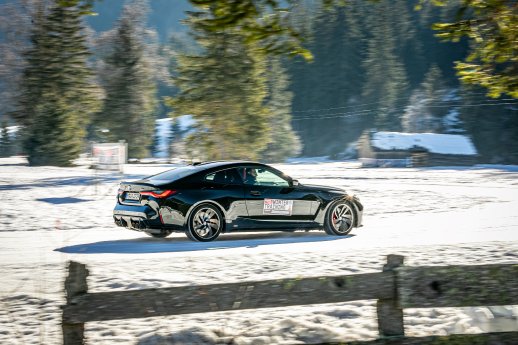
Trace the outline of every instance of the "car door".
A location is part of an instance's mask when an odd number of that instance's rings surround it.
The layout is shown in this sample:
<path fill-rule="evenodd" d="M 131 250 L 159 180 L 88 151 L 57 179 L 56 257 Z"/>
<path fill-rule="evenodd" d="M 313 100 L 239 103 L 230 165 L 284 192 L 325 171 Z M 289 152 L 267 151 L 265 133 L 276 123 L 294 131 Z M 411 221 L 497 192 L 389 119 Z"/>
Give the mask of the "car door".
<path fill-rule="evenodd" d="M 274 169 L 263 166 L 254 165 L 240 167 L 238 170 L 244 181 L 244 188 L 246 204 L 250 219 L 275 223 L 283 222 L 289 222 L 306 221 L 312 219 L 311 208 L 314 196 L 292 185 L 290 179 Z"/>
<path fill-rule="evenodd" d="M 204 182 L 204 186 L 202 189 L 204 194 L 204 198 L 216 201 L 226 210 L 226 221 L 232 221 L 239 217 L 247 217 L 248 213 L 245 200 L 244 199 L 244 187 L 243 182 L 236 168 L 229 168 L 205 174 L 203 178 Z"/>

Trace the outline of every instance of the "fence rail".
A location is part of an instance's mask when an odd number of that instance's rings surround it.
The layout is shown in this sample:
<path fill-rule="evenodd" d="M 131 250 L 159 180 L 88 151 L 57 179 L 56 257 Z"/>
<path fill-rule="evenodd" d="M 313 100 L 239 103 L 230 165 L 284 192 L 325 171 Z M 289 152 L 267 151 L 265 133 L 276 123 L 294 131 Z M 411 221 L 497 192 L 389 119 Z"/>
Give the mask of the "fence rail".
<path fill-rule="evenodd" d="M 62 328 L 64 345 L 84 344 L 84 322 L 172 315 L 280 307 L 299 305 L 334 303 L 368 299 L 377 300 L 378 327 L 381 339 L 367 344 L 414 344 L 441 343 L 441 337 L 404 338 L 403 308 L 453 307 L 518 304 L 518 265 L 437 266 L 429 267 L 403 267 L 404 257 L 390 254 L 382 272 L 364 274 L 271 280 L 250 282 L 137 290 L 116 292 L 88 293 L 86 279 L 89 272 L 84 264 L 69 262 L 69 273 L 65 283 L 67 303 L 63 308 Z M 477 335 L 461 335 L 456 337 L 474 337 L 483 344 L 491 344 L 495 338 L 502 344 L 518 344 L 518 332 Z M 422 342 L 413 342 L 416 338 Z M 514 339 L 512 343 L 506 339 Z"/>

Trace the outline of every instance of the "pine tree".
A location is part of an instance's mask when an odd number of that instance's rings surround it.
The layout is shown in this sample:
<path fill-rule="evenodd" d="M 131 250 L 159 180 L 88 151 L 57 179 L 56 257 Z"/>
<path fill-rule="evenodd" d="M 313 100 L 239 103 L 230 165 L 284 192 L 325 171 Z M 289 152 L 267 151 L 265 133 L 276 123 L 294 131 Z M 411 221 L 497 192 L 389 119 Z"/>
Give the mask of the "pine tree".
<path fill-rule="evenodd" d="M 449 91 L 444 84 L 442 74 L 440 70 L 436 65 L 432 65 L 420 86 L 413 93 L 401 119 L 403 129 L 408 132 L 421 132 L 444 133 L 443 117 L 447 114 L 447 108 L 442 108 L 442 106 L 446 107 L 448 102 L 445 98 Z"/>
<path fill-rule="evenodd" d="M 0 128 L 0 157 L 7 157 L 11 156 L 12 152 L 12 141 L 9 133 L 8 132 L 7 125 L 7 121 L 3 120 L 1 125 Z"/>
<path fill-rule="evenodd" d="M 407 81 L 405 69 L 397 53 L 398 44 L 396 34 L 397 30 L 396 19 L 401 13 L 395 13 L 394 3 L 383 1 L 373 7 L 370 16 L 372 20 L 371 33 L 372 37 L 368 40 L 366 58 L 364 61 L 364 67 L 366 71 L 366 80 L 363 86 L 363 100 L 369 103 L 376 102 L 376 120 L 375 125 L 378 129 L 393 130 L 399 129 L 399 117 L 398 108 L 401 104 L 407 90 Z"/>
<path fill-rule="evenodd" d="M 178 118 L 171 118 L 171 126 L 169 135 L 168 139 L 169 145 L 169 157 L 174 158 L 180 158 L 185 152 L 185 146 L 183 141 L 183 137 L 187 133 L 182 133 L 182 130 L 180 126 Z"/>
<path fill-rule="evenodd" d="M 196 122 L 194 132 L 188 135 L 186 144 L 191 156 L 203 159 L 256 159 L 268 144 L 270 112 L 263 102 L 267 94 L 266 73 L 266 59 L 257 42 L 245 42 L 245 38 L 234 30 L 215 32 L 204 30 L 204 26 L 199 24 L 208 14 L 199 11 L 191 16 L 189 23 L 197 41 L 203 49 L 202 54 L 192 56 L 184 55 L 179 57 L 178 77 L 174 81 L 180 91 L 170 102 L 176 116 L 190 114 Z"/>
<path fill-rule="evenodd" d="M 152 62 L 146 52 L 146 30 L 144 25 L 147 11 L 147 1 L 134 1 L 125 7 L 115 29 L 105 35 L 105 39 L 100 48 L 103 52 L 102 77 L 106 95 L 101 111 L 97 114 L 92 132 L 108 128 L 105 140 L 115 141 L 124 140 L 128 143 L 128 156 L 132 158 L 142 158 L 149 155 L 149 149 L 153 142 L 154 122 L 157 109 L 156 88 L 156 82 L 154 78 Z"/>
<path fill-rule="evenodd" d="M 315 11 L 308 49 L 313 53 L 314 61 L 307 64 L 297 61 L 291 64 L 289 69 L 292 76 L 294 97 L 293 106 L 297 129 L 305 143 L 303 155 L 339 154 L 351 143 L 356 141 L 365 129 L 372 128 L 399 130 L 401 106 L 406 102 L 408 85 L 407 68 L 402 55 L 407 52 L 415 34 L 413 18 L 410 14 L 411 7 L 407 0 L 387 1 L 379 1 L 375 4 L 359 0 L 350 0 L 344 7 L 326 8 Z"/>
<path fill-rule="evenodd" d="M 516 0 L 461 0 L 460 7 L 455 16 L 448 18 L 449 23 L 436 23 L 433 28 L 440 32 L 436 35 L 443 39 L 458 42 L 463 39 L 470 41 L 470 52 L 463 62 L 456 62 L 456 68 L 461 81 L 467 84 L 476 85 L 486 88 L 490 97 L 496 98 L 506 94 L 514 98 L 518 98 L 518 7 Z M 443 5 L 449 1 L 442 0 L 434 2 L 439 5 Z"/>
<path fill-rule="evenodd" d="M 479 155 L 479 162 L 483 163 L 502 164 L 518 164 L 518 119 L 516 106 L 505 104 L 510 102 L 480 97 L 486 91 L 481 88 L 477 88 L 463 85 L 459 94 L 462 104 L 460 108 L 460 117 L 474 143 Z M 489 106 L 481 106 L 481 104 L 493 104 Z"/>
<path fill-rule="evenodd" d="M 154 129 L 153 134 L 153 138 L 152 145 L 150 150 L 151 154 L 151 156 L 155 157 L 159 157 L 159 152 L 161 144 L 161 138 L 159 135 L 159 128 L 157 124 L 156 123 Z"/>
<path fill-rule="evenodd" d="M 30 165 L 54 165 L 63 166 L 70 165 L 72 160 L 78 157 L 83 148 L 83 140 L 85 136 L 85 128 L 90 119 L 90 115 L 97 109 L 96 86 L 92 81 L 92 72 L 87 62 L 90 55 L 84 32 L 83 16 L 89 13 L 90 4 L 79 0 L 60 1 L 54 0 L 47 12 L 42 6 L 35 17 L 31 35 L 32 46 L 25 54 L 26 64 L 21 83 L 18 108 L 13 117 L 23 126 L 24 145 Z"/>
<path fill-rule="evenodd" d="M 288 90 L 289 86 L 289 80 L 286 71 L 279 58 L 273 58 L 268 72 L 269 98 L 267 102 L 267 106 L 270 110 L 272 117 L 270 121 L 271 132 L 268 145 L 262 154 L 264 160 L 272 162 L 280 162 L 289 157 L 293 157 L 299 154 L 301 150 L 301 144 L 297 135 L 295 134 L 291 125 L 291 109 L 293 94 Z"/>
<path fill-rule="evenodd" d="M 15 2 L 1 2 L 0 5 L 0 114 L 11 114 L 15 109 L 17 102 L 17 93 L 25 64 L 23 57 L 23 53 L 28 49 L 31 24 L 31 14 L 37 7 L 34 0 L 19 0 Z"/>
<path fill-rule="evenodd" d="M 312 10 L 313 17 L 309 17 L 305 14 L 300 20 L 302 25 L 312 32 L 308 35 L 308 48 L 313 53 L 314 59 L 310 64 L 300 59 L 288 62 L 288 66 L 293 82 L 291 88 L 294 94 L 293 106 L 295 123 L 298 132 L 305 143 L 303 154 L 308 155 L 335 154 L 341 152 L 349 142 L 356 140 L 362 131 L 362 122 L 360 117 L 342 117 L 339 113 L 354 112 L 358 110 L 357 106 L 361 101 L 361 86 L 364 82 L 365 71 L 362 64 L 363 54 L 363 41 L 365 37 L 365 26 L 362 17 L 363 4 L 359 1 L 350 1 L 346 7 L 326 8 L 321 7 Z M 320 109 L 315 112 L 311 109 Z"/>

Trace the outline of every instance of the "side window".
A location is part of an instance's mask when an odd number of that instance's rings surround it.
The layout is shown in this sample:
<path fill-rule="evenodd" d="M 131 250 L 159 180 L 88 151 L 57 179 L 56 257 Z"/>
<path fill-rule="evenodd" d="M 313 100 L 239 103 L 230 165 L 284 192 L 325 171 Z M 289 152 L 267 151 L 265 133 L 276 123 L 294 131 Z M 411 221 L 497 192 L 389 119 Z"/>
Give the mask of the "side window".
<path fill-rule="evenodd" d="M 289 182 L 274 172 L 264 168 L 258 168 L 248 167 L 240 169 L 244 178 L 245 184 L 250 185 L 270 186 L 283 187 L 289 187 Z"/>
<path fill-rule="evenodd" d="M 242 184 L 242 180 L 237 170 L 238 169 L 233 168 L 232 169 L 228 169 L 208 174 L 204 177 L 204 180 L 220 184 Z"/>

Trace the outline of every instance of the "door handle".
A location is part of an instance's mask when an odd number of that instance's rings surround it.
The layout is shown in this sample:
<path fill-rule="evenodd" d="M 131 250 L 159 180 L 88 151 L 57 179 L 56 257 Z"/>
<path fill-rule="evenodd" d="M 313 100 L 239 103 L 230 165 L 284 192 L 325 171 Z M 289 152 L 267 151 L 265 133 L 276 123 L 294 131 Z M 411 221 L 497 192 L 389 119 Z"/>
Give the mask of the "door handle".
<path fill-rule="evenodd" d="M 261 194 L 261 192 L 259 191 L 250 191 L 250 194 L 253 196 L 260 196 Z"/>

